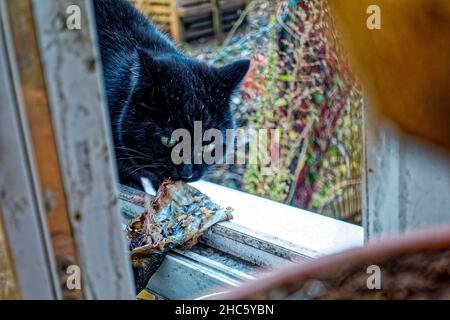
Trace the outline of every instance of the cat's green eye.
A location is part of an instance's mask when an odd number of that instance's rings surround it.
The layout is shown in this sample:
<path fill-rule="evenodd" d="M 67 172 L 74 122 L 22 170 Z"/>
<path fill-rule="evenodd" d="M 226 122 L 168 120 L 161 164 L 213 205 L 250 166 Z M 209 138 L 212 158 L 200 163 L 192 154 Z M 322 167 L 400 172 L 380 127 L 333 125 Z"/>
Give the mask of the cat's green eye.
<path fill-rule="evenodd" d="M 172 148 L 176 143 L 177 142 L 167 137 L 163 137 L 161 138 L 161 142 L 165 147 Z"/>
<path fill-rule="evenodd" d="M 211 143 L 202 147 L 203 152 L 208 152 L 208 153 L 212 152 L 215 148 L 215 144 L 213 143 Z"/>

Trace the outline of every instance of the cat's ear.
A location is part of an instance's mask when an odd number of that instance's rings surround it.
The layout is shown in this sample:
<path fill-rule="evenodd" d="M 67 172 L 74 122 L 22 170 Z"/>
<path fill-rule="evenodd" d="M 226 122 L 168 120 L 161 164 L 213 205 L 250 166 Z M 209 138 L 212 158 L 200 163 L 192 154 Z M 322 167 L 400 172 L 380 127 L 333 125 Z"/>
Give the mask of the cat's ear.
<path fill-rule="evenodd" d="M 141 49 L 137 49 L 137 51 L 140 63 L 140 75 L 142 80 L 147 80 L 153 84 L 157 84 L 160 80 L 163 72 L 162 67 L 158 60 L 154 58 L 145 50 Z"/>
<path fill-rule="evenodd" d="M 249 69 L 250 65 L 250 60 L 243 59 L 224 66 L 219 68 L 218 69 L 218 73 L 220 78 L 222 82 L 232 90 L 238 87 L 246 75 Z"/>

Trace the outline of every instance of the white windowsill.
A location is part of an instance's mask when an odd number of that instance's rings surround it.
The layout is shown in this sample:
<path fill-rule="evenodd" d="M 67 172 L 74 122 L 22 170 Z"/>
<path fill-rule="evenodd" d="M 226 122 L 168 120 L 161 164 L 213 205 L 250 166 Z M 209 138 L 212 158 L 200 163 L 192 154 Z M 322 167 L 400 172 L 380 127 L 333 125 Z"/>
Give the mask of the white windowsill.
<path fill-rule="evenodd" d="M 185 251 L 176 249 L 172 251 L 150 281 L 147 288 L 168 299 L 181 299 L 189 297 L 198 297 L 206 293 L 217 292 L 231 286 L 237 286 L 244 281 L 256 277 L 260 274 L 277 268 L 283 264 L 299 262 L 363 245 L 363 231 L 361 227 L 265 199 L 204 181 L 191 184 L 208 196 L 215 202 L 223 207 L 232 207 L 234 219 L 216 224 L 201 237 L 199 245 L 191 250 Z M 143 208 L 132 201 L 132 197 L 143 196 L 141 192 L 122 186 L 120 196 L 122 211 L 126 220 L 141 213 Z"/>
<path fill-rule="evenodd" d="M 276 202 L 204 181 L 200 181 L 191 184 L 196 188 L 207 195 L 215 202 L 224 207 L 231 206 L 234 210 L 232 223 L 256 231 L 321 254 L 330 254 L 354 247 L 362 246 L 364 241 L 363 228 L 358 226 Z M 229 224 L 225 221 L 224 225 Z"/>

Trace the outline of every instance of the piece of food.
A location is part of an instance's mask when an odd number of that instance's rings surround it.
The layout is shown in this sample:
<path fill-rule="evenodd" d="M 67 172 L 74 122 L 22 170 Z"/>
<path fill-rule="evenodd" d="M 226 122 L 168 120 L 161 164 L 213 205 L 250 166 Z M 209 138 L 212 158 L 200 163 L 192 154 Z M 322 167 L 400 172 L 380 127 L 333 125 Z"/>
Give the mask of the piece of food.
<path fill-rule="evenodd" d="M 191 186 L 180 181 L 174 182 L 166 180 L 160 187 L 155 197 L 145 202 L 145 212 L 128 224 L 127 232 L 130 243 L 131 256 L 137 291 L 140 292 L 146 285 L 150 278 L 162 262 L 167 252 L 171 249 L 176 247 L 189 248 L 196 244 L 199 237 L 209 228 L 218 222 L 232 219 L 231 208 L 224 209 L 214 203 L 205 195 Z"/>

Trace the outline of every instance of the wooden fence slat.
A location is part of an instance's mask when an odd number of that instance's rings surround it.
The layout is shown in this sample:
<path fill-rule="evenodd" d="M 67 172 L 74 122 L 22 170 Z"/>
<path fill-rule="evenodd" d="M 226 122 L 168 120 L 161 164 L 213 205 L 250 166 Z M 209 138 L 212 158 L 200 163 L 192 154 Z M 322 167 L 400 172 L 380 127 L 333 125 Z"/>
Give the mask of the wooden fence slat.
<path fill-rule="evenodd" d="M 183 30 L 183 26 L 176 12 L 178 10 L 176 1 L 172 1 L 170 5 L 171 5 L 170 26 L 170 32 L 172 39 L 176 42 L 180 42 L 184 40 Z"/>
<path fill-rule="evenodd" d="M 16 276 L 17 285 L 23 299 L 52 299 L 58 297 L 55 290 L 56 280 L 52 272 L 53 268 L 51 261 L 52 252 L 46 233 L 45 220 L 36 196 L 38 194 L 36 180 L 33 174 L 33 156 L 30 150 L 30 140 L 25 119 L 21 116 L 23 112 L 23 102 L 17 86 L 18 75 L 11 52 L 11 43 L 8 18 L 5 1 L 0 1 L 0 151 L 0 208 L 6 237 L 9 244 L 11 259 Z"/>
<path fill-rule="evenodd" d="M 9 245 L 8 245 L 4 228 L 1 207 L 0 208 L 0 300 L 14 300 L 19 298 L 20 296 L 15 275 L 15 271 L 13 268 L 13 262 L 10 255 Z"/>
<path fill-rule="evenodd" d="M 153 14 L 163 14 L 170 15 L 172 12 L 172 10 L 170 6 L 164 5 L 158 5 L 154 4 L 156 5 L 148 5 L 147 9 Z"/>
<path fill-rule="evenodd" d="M 154 22 L 159 28 L 168 33 L 175 42 L 179 42 L 189 40 L 214 33 L 216 33 L 219 43 L 223 41 L 223 32 L 230 29 L 230 13 L 239 16 L 239 9 L 243 9 L 248 1 L 242 0 L 161 0 L 132 0 L 131 3 Z M 186 25 L 192 20 L 201 20 L 215 27 L 202 32 L 191 32 Z"/>
<path fill-rule="evenodd" d="M 107 115 L 104 91 L 101 75 L 101 68 L 96 38 L 94 15 L 91 0 L 32 0 L 43 69 L 45 77 L 61 167 L 63 173 L 65 194 L 68 206 L 69 216 L 78 253 L 83 281 L 83 289 L 87 299 L 132 299 L 134 295 L 131 267 L 125 243 L 125 238 L 121 231 L 116 172 L 112 153 L 111 130 Z M 77 5 L 81 10 L 81 30 L 68 30 L 66 26 L 67 8 L 72 5 Z"/>
<path fill-rule="evenodd" d="M 204 3 L 194 6 L 182 7 L 178 7 L 177 10 L 177 15 L 180 17 L 203 14 L 204 13 L 211 13 L 212 11 L 212 6 L 211 2 L 207 2 L 209 3 Z M 223 12 L 224 11 L 229 10 L 233 8 L 237 8 L 244 5 L 245 3 L 244 1 L 240 0 L 227 0 L 225 1 L 218 1 Z"/>
<path fill-rule="evenodd" d="M 62 178 L 62 174 L 60 169 L 52 123 L 40 60 L 39 51 L 36 41 L 32 12 L 29 0 L 25 1 L 8 1 L 9 16 L 15 18 L 11 20 L 11 28 L 19 72 L 21 87 L 21 92 L 23 97 L 26 116 L 29 120 L 29 128 L 36 164 L 41 193 L 39 196 L 44 200 L 44 209 L 51 238 L 62 290 L 64 299 L 83 299 L 82 289 L 71 290 L 66 286 L 67 272 L 67 267 L 71 265 L 79 265 L 77 255 L 67 211 Z"/>

